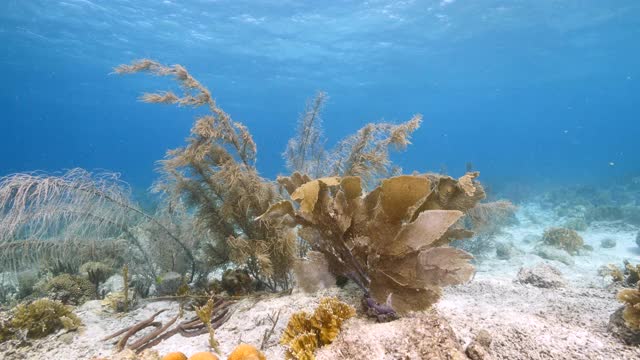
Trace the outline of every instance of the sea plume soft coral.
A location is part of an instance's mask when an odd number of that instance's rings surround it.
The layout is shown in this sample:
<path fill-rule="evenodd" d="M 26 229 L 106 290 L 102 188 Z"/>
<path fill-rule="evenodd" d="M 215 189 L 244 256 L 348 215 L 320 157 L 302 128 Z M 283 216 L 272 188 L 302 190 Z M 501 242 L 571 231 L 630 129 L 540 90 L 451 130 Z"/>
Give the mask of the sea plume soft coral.
<path fill-rule="evenodd" d="M 315 177 L 321 177 L 326 170 L 323 168 L 326 161 L 327 154 L 324 148 L 324 142 L 321 117 L 321 111 L 328 98 L 327 93 L 319 91 L 312 100 L 307 101 L 305 109 L 298 122 L 297 132 L 296 136 L 290 139 L 283 155 L 286 161 L 287 168 L 292 172 L 300 172 Z"/>
<path fill-rule="evenodd" d="M 389 156 L 389 149 L 394 148 L 398 150 L 404 150 L 409 143 L 410 135 L 419 128 L 423 117 L 417 113 L 409 121 L 400 124 L 382 123 L 369 123 L 355 133 L 340 142 L 329 157 L 331 161 L 329 166 L 332 170 L 332 175 L 349 176 L 358 176 L 362 178 L 364 185 L 372 185 L 375 180 L 399 173 L 401 169 L 393 168 Z"/>
<path fill-rule="evenodd" d="M 169 92 L 142 95 L 142 101 L 154 103 L 167 103 L 195 107 L 205 106 L 210 112 L 196 119 L 186 146 L 168 151 L 165 160 L 161 161 L 163 178 L 155 187 L 171 197 L 183 199 L 190 208 L 194 209 L 198 227 L 212 236 L 218 244 L 208 247 L 219 255 L 218 264 L 230 260 L 247 269 L 258 282 L 273 291 L 289 288 L 290 271 L 295 255 L 296 239 L 290 229 L 281 227 L 278 222 L 255 222 L 254 218 L 264 212 L 270 204 L 279 200 L 279 195 L 274 185 L 260 176 L 255 167 L 257 148 L 246 126 L 232 120 L 231 116 L 218 107 L 209 90 L 189 74 L 185 68 L 179 65 L 166 66 L 145 58 L 128 65 L 121 65 L 114 70 L 119 74 L 145 72 L 161 76 L 172 76 L 183 89 L 181 97 Z"/>
<path fill-rule="evenodd" d="M 305 110 L 299 120 L 296 135 L 289 141 L 284 156 L 289 170 L 317 178 L 331 176 L 359 176 L 364 180 L 365 186 L 372 185 L 378 180 L 400 172 L 399 168 L 393 166 L 390 157 L 390 150 L 404 150 L 410 143 L 411 134 L 420 127 L 422 117 L 419 113 L 404 123 L 395 124 L 383 122 L 367 124 L 355 133 L 340 141 L 331 151 L 327 151 L 324 147 L 326 140 L 323 136 L 321 121 L 321 111 L 327 99 L 327 94 L 319 91 L 313 100 L 308 101 Z"/>
<path fill-rule="evenodd" d="M 130 199 L 130 190 L 125 182 L 121 181 L 118 174 L 105 172 L 95 174 L 85 170 L 75 168 L 63 174 L 27 173 L 14 174 L 0 178 L 0 265 L 17 268 L 39 262 L 45 255 L 49 258 L 83 262 L 91 259 L 79 256 L 80 250 L 99 248 L 99 244 L 121 236 L 133 244 L 144 258 L 149 272 L 154 273 L 154 267 L 138 237 L 133 234 L 132 227 L 143 221 L 156 223 L 185 253 L 192 263 L 192 270 L 195 263 L 191 250 L 180 240 L 154 218 L 143 211 Z"/>

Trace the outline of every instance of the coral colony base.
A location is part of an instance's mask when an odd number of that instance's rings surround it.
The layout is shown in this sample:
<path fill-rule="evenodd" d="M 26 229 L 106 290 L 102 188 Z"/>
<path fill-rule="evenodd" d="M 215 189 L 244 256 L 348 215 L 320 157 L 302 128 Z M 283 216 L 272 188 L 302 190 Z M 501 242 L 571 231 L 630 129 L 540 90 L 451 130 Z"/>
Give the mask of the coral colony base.
<path fill-rule="evenodd" d="M 180 65 L 166 66 L 148 59 L 116 67 L 117 74 L 146 73 L 175 79 L 183 94 L 166 91 L 141 95 L 144 102 L 203 108 L 184 146 L 167 152 L 154 189 L 159 203 L 152 213 L 132 201 L 129 187 L 114 174 L 74 169 L 63 174 L 21 173 L 0 178 L 0 303 L 0 350 L 3 359 L 163 359 L 167 360 L 368 359 L 640 359 L 640 233 L 640 182 L 633 180 L 619 188 L 551 191 L 516 206 L 507 200 L 488 201 L 477 172 L 469 171 L 458 179 L 439 173 L 405 175 L 390 159 L 391 152 L 404 150 L 423 119 L 418 115 L 401 124 L 371 123 L 327 150 L 320 119 L 327 95 L 321 91 L 307 104 L 284 154 L 290 175 L 271 180 L 261 177 L 256 166 L 257 147 L 248 129 L 220 108 L 208 90 Z"/>

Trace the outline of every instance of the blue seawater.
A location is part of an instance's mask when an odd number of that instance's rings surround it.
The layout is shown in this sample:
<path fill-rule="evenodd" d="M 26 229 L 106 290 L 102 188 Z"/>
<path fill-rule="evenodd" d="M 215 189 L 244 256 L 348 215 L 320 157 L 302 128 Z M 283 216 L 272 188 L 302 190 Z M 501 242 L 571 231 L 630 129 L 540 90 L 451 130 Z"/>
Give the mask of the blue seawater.
<path fill-rule="evenodd" d="M 167 149 L 181 146 L 197 113 L 189 109 L 144 104 L 136 100 L 141 92 L 166 89 L 171 81 L 139 75 L 122 77 L 111 74 L 113 66 L 140 58 L 152 58 L 168 64 L 180 63 L 212 90 L 220 106 L 251 129 L 259 148 L 259 170 L 269 178 L 285 171 L 281 154 L 307 99 L 320 89 L 331 95 L 323 119 L 329 145 L 373 120 L 403 121 L 415 113 L 424 113 L 425 123 L 413 138 L 413 145 L 394 159 L 408 172 L 446 170 L 455 176 L 463 173 L 468 162 L 482 172 L 481 180 L 496 187 L 509 183 L 544 184 L 600 183 L 640 172 L 640 2 L 636 0 L 443 0 L 299 1 L 277 0 L 252 1 L 238 0 L 3 0 L 0 5 L 0 175 L 31 170 L 52 171 L 75 167 L 116 170 L 136 188 L 146 189 L 158 175 L 153 170 Z"/>

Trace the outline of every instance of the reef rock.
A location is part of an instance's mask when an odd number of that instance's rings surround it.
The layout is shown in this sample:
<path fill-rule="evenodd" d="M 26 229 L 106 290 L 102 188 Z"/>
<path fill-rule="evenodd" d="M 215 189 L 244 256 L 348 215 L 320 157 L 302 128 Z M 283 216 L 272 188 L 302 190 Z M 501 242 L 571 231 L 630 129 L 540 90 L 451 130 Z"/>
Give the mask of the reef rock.
<path fill-rule="evenodd" d="M 609 322 L 607 326 L 608 331 L 612 333 L 613 336 L 621 340 L 628 345 L 640 345 L 640 330 L 634 330 L 627 327 L 623 318 L 623 312 L 625 308 L 624 305 L 614 312 L 610 317 Z"/>
<path fill-rule="evenodd" d="M 484 329 L 479 331 L 475 338 L 467 347 L 465 351 L 466 355 L 472 360 L 492 360 L 493 358 L 490 353 L 490 347 L 492 340 L 492 338 L 489 332 Z"/>
<path fill-rule="evenodd" d="M 343 359 L 367 359 L 371 360 L 384 359 L 441 359 L 462 360 L 467 358 L 459 344 L 453 331 L 447 321 L 434 310 L 429 310 L 412 313 L 396 321 L 384 323 L 373 323 L 369 320 L 358 318 L 348 321 L 335 341 L 331 344 L 319 349 L 316 355 L 316 360 Z"/>
<path fill-rule="evenodd" d="M 542 244 L 538 244 L 534 249 L 534 253 L 544 259 L 558 261 L 567 265 L 574 265 L 574 261 L 570 254 L 564 250 L 558 249 L 554 247 L 547 245 Z"/>
<path fill-rule="evenodd" d="M 160 281 L 157 284 L 157 291 L 158 295 L 162 296 L 171 295 L 175 295 L 183 281 L 181 275 L 175 272 L 167 272 L 160 277 Z"/>
<path fill-rule="evenodd" d="M 110 277 L 103 283 L 99 287 L 99 294 L 103 297 L 109 293 L 120 292 L 124 291 L 124 283 L 123 278 L 120 274 L 115 274 Z"/>
<path fill-rule="evenodd" d="M 617 243 L 615 239 L 611 238 L 605 238 L 600 241 L 600 247 L 603 248 L 612 248 L 616 247 Z"/>
<path fill-rule="evenodd" d="M 507 260 L 519 254 L 520 252 L 512 243 L 508 242 L 500 242 L 496 243 L 496 254 L 497 258 L 503 260 Z"/>
<path fill-rule="evenodd" d="M 536 287 L 545 288 L 557 288 L 566 286 L 566 282 L 562 277 L 562 273 L 554 267 L 545 263 L 540 263 L 530 268 L 524 267 L 519 270 L 517 277 L 517 282 L 524 284 L 529 284 Z"/>

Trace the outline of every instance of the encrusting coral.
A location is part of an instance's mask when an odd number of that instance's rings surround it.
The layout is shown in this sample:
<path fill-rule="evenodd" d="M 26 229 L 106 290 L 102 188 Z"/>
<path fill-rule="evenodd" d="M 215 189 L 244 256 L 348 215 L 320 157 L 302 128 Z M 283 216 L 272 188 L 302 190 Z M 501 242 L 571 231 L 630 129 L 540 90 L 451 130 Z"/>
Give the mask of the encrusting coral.
<path fill-rule="evenodd" d="M 2 322 L 2 329 L 0 329 L 0 334 L 4 334 L 0 340 L 6 340 L 18 332 L 25 332 L 27 337 L 32 338 L 41 338 L 59 329 L 63 328 L 67 330 L 76 330 L 81 324 L 80 319 L 72 312 L 70 307 L 64 305 L 62 302 L 44 298 L 25 304 L 20 304 L 13 309 L 9 320 Z"/>
<path fill-rule="evenodd" d="M 311 360 L 315 359 L 314 353 L 317 348 L 331 343 L 335 340 L 339 333 L 344 321 L 355 316 L 355 309 L 351 306 L 336 299 L 337 298 L 327 297 L 322 299 L 312 315 L 310 315 L 305 312 L 297 312 L 292 315 L 286 327 L 280 340 L 281 344 L 286 346 L 286 359 L 305 360 Z"/>
<path fill-rule="evenodd" d="M 289 200 L 274 204 L 260 219 L 280 218 L 285 223 L 300 227 L 298 234 L 316 251 L 324 255 L 332 273 L 350 278 L 365 291 L 368 307 L 382 313 L 390 312 L 390 306 L 400 312 L 425 309 L 439 299 L 442 286 L 459 284 L 469 280 L 475 271 L 468 261 L 473 257 L 461 250 L 446 246 L 451 240 L 469 237 L 473 233 L 455 225 L 467 211 L 485 196 L 483 189 L 475 180 L 479 173 L 468 173 L 459 179 L 434 175 L 393 177 L 382 181 L 379 186 L 364 196 L 360 177 L 331 177 L 314 180 L 296 173 L 292 177 L 279 179 L 299 206 L 297 211 Z M 312 270 L 316 265 L 308 263 Z M 382 307 L 376 303 L 387 303 Z"/>
<path fill-rule="evenodd" d="M 584 244 L 582 237 L 575 231 L 570 229 L 556 227 L 545 230 L 542 239 L 544 243 L 564 250 L 573 255 L 577 254 L 579 250 L 583 248 Z"/>

